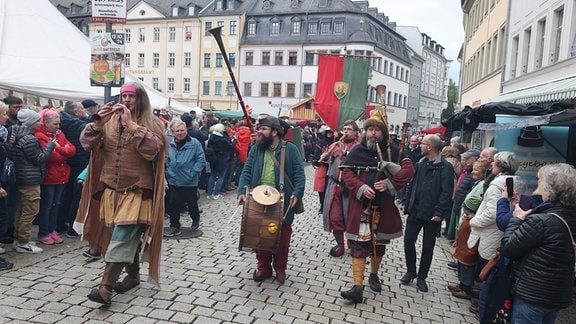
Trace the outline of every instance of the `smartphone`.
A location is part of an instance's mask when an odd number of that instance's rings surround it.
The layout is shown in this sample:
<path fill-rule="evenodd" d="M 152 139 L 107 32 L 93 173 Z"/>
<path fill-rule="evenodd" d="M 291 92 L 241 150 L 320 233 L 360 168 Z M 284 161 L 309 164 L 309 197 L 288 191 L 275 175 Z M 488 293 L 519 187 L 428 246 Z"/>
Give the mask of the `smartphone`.
<path fill-rule="evenodd" d="M 514 179 L 513 177 L 509 177 L 507 178 L 506 179 L 506 183 L 508 198 L 512 198 L 512 197 L 514 193 Z"/>
<path fill-rule="evenodd" d="M 519 200 L 519 206 L 522 210 L 526 211 L 530 209 L 531 209 L 531 203 L 532 199 L 530 196 L 524 195 L 520 195 Z"/>

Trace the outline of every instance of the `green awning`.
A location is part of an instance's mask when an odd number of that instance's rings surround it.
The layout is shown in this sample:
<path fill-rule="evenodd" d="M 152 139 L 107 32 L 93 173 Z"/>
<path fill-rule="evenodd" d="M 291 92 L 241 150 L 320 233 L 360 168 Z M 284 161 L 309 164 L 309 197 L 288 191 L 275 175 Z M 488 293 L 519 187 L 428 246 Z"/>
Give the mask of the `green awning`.
<path fill-rule="evenodd" d="M 553 102 L 565 100 L 576 99 L 576 75 L 566 78 L 545 83 L 525 88 L 504 93 L 488 102 L 499 102 L 506 101 L 521 104 L 531 104 L 549 102 Z"/>

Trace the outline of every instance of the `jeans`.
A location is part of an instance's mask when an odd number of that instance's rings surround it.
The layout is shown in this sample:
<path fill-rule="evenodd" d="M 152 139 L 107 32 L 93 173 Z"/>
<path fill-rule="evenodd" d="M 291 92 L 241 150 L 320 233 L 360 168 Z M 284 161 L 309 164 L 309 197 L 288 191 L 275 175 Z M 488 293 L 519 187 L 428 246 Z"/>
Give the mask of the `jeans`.
<path fill-rule="evenodd" d="M 426 279 L 431 265 L 437 234 L 439 233 L 441 226 L 441 222 L 437 222 L 429 220 L 421 220 L 411 216 L 407 217 L 404 240 L 404 246 L 407 270 L 409 273 L 416 273 L 416 251 L 415 244 L 421 229 L 423 229 L 422 249 L 419 269 L 417 273 L 419 279 Z"/>
<path fill-rule="evenodd" d="M 190 216 L 192 220 L 192 225 L 199 225 L 199 218 L 198 197 L 197 193 L 198 189 L 197 187 L 178 187 L 170 186 L 171 194 L 171 201 L 169 210 L 170 220 L 170 227 L 172 227 L 180 229 L 181 226 L 180 221 L 180 213 L 185 204 L 189 205 L 188 206 L 188 211 Z"/>
<path fill-rule="evenodd" d="M 236 168 L 234 177 L 234 181 L 237 186 L 239 183 L 240 176 L 242 172 L 244 164 L 245 163 L 242 163 L 238 160 L 236 163 Z"/>
<path fill-rule="evenodd" d="M 207 194 L 216 196 L 220 194 L 224 181 L 227 170 L 227 166 L 225 166 L 218 170 L 213 168 L 208 181 Z"/>
<path fill-rule="evenodd" d="M 557 316 L 558 309 L 547 308 L 535 305 L 527 302 L 518 297 L 515 297 L 513 302 L 512 313 L 512 324 L 553 324 Z"/>
<path fill-rule="evenodd" d="M 470 293 L 472 287 L 473 287 L 476 276 L 476 265 L 468 266 L 465 265 L 461 263 L 458 263 L 458 274 L 460 281 L 460 286 L 468 293 Z"/>
<path fill-rule="evenodd" d="M 63 191 L 65 186 L 64 184 L 60 185 L 41 185 L 41 192 L 40 209 L 38 217 L 39 221 L 39 229 L 38 238 L 47 237 L 51 233 L 56 230 L 59 212 L 59 208 Z"/>

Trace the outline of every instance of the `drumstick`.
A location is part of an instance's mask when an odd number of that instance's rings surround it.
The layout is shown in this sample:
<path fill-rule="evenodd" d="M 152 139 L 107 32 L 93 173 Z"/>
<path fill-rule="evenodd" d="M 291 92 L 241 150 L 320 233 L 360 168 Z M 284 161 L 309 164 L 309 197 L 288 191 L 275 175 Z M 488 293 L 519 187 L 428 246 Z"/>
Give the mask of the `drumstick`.
<path fill-rule="evenodd" d="M 243 205 L 238 205 L 236 209 L 232 215 L 229 219 L 228 224 L 230 224 L 232 220 L 238 212 Z"/>

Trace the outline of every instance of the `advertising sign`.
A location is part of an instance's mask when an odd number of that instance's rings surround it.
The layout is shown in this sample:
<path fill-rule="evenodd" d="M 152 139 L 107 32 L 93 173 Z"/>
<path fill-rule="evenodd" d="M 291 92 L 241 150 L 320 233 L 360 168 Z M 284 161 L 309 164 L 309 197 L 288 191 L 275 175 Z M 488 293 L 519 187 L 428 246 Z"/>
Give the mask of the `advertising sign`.
<path fill-rule="evenodd" d="M 516 174 L 527 182 L 526 192 L 518 192 L 521 193 L 530 193 L 537 187 L 537 172 L 543 165 L 558 163 L 566 163 L 569 127 L 551 126 L 531 126 L 529 127 L 520 127 L 495 131 L 494 146 L 500 151 L 512 151 L 520 162 L 520 166 Z M 527 118 L 519 116 L 496 115 L 496 123 L 509 123 L 518 121 Z"/>
<path fill-rule="evenodd" d="M 124 82 L 124 73 L 125 68 L 124 64 L 125 60 L 124 37 L 124 33 L 100 33 L 91 37 L 92 52 L 90 68 L 90 77 L 91 85 L 97 86 L 120 87 Z"/>
<path fill-rule="evenodd" d="M 126 24 L 127 0 L 92 0 L 92 22 L 99 23 L 109 23 Z"/>

